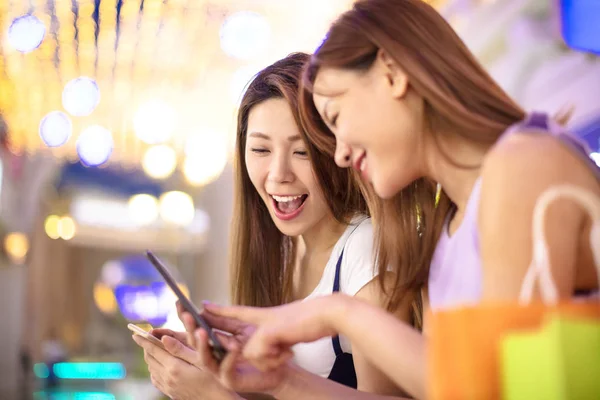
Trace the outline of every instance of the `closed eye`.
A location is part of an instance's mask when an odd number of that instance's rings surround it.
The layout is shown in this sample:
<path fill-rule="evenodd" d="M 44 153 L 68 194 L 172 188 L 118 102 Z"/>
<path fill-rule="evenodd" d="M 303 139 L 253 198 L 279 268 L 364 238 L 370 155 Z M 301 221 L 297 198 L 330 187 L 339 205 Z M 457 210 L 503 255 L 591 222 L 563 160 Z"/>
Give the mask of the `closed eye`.
<path fill-rule="evenodd" d="M 308 156 L 308 152 L 305 150 L 297 150 L 299 151 L 295 151 L 294 154 L 304 157 L 307 157 Z"/>
<path fill-rule="evenodd" d="M 330 125 L 335 128 L 336 127 L 336 123 L 338 119 L 339 114 L 337 114 L 331 118 L 330 121 Z"/>
<path fill-rule="evenodd" d="M 251 148 L 251 152 L 256 153 L 254 154 L 259 154 L 261 155 L 269 153 L 269 150 L 261 148 Z"/>

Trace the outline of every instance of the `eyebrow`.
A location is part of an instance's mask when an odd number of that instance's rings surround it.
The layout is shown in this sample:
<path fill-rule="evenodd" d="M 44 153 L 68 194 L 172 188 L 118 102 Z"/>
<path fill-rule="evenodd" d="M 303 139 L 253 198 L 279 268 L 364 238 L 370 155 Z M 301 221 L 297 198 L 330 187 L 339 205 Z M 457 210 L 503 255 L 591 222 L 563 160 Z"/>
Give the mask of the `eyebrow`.
<path fill-rule="evenodd" d="M 247 135 L 250 137 L 258 138 L 260 139 L 271 140 L 270 136 L 264 133 L 260 132 L 252 132 Z M 300 135 L 293 135 L 288 137 L 288 141 L 293 142 L 297 141 L 302 139 Z"/>

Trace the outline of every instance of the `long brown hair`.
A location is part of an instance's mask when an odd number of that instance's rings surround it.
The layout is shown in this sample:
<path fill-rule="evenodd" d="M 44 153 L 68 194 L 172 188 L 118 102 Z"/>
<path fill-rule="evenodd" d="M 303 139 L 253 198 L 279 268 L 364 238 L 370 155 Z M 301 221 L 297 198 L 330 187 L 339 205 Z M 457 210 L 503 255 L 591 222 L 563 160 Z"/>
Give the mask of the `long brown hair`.
<path fill-rule="evenodd" d="M 305 71 L 300 95 L 301 113 L 312 142 L 325 151 L 329 151 L 335 142 L 334 136 L 320 120 L 312 99 L 312 86 L 319 68 L 330 67 L 366 71 L 371 67 L 380 49 L 385 50 L 402 68 L 409 78 L 410 87 L 424 99 L 426 127 L 433 133 L 449 131 L 455 132 L 475 142 L 491 146 L 508 126 L 524 118 L 524 112 L 492 79 L 445 20 L 429 5 L 420 0 L 359 0 L 332 25 L 324 41 L 313 56 Z M 422 177 L 404 189 L 392 199 L 382 200 L 375 195 L 369 187 L 365 189 L 376 229 L 377 263 L 381 276 L 392 264 L 396 269 L 396 283 L 392 289 L 390 303 L 399 303 L 407 293 L 421 290 L 427 281 L 431 259 L 447 215 L 455 210 L 455 206 L 443 191 L 436 199 L 436 184 Z"/>
<path fill-rule="evenodd" d="M 294 53 L 260 71 L 249 85 L 242 99 L 238 114 L 236 150 L 234 164 L 234 209 L 232 218 L 230 264 L 232 301 L 236 304 L 255 306 L 271 306 L 280 305 L 290 300 L 293 272 L 293 264 L 296 252 L 296 240 L 281 233 L 274 223 L 265 204 L 250 180 L 246 165 L 245 152 L 249 114 L 254 106 L 273 98 L 281 98 L 288 101 L 297 124 L 301 127 L 298 106 L 298 89 L 303 67 L 311 57 L 306 53 Z M 336 167 L 332 158 L 320 151 L 308 140 L 304 131 L 300 129 L 307 148 L 313 171 L 323 193 L 329 210 L 335 219 L 343 223 L 348 223 L 355 214 L 368 214 L 367 206 L 356 181 L 350 171 Z"/>

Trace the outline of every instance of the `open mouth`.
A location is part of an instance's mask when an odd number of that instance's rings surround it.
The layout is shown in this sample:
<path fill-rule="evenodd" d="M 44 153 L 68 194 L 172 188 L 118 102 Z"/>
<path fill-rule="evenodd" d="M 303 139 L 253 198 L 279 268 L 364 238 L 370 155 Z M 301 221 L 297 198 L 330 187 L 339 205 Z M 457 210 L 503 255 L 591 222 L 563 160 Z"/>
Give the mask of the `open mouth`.
<path fill-rule="evenodd" d="M 308 194 L 301 194 L 303 195 L 285 196 L 271 195 L 274 202 L 275 209 L 283 215 L 292 215 L 301 209 L 301 208 L 308 197 Z"/>

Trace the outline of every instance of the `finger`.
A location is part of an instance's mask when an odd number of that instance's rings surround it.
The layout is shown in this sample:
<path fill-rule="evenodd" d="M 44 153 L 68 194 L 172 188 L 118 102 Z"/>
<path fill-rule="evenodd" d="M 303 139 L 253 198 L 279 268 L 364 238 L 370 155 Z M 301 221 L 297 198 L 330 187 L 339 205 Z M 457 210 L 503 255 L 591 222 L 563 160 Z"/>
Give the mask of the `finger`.
<path fill-rule="evenodd" d="M 193 348 L 195 347 L 195 340 L 193 334 L 196 328 L 196 324 L 194 319 L 191 314 L 187 312 L 183 312 L 181 316 L 181 319 L 186 329 L 186 339 L 189 346 Z"/>
<path fill-rule="evenodd" d="M 147 353 L 153 357 L 163 366 L 167 364 L 172 361 L 172 356 L 166 351 L 155 345 L 148 340 L 144 338 L 139 335 L 134 334 L 133 339 L 136 343 L 144 349 L 145 353 Z"/>
<path fill-rule="evenodd" d="M 237 375 L 237 364 L 241 354 L 239 346 L 233 346 L 228 352 L 224 359 L 221 362 L 219 368 L 219 373 L 221 380 L 225 385 L 231 389 L 233 389 L 235 386 Z"/>
<path fill-rule="evenodd" d="M 195 333 L 196 350 L 198 355 L 199 362 L 201 367 L 207 369 L 215 374 L 218 373 L 218 364 L 214 358 L 211 351 L 210 347 L 208 343 L 208 334 L 202 329 L 197 329 Z"/>
<path fill-rule="evenodd" d="M 242 330 L 248 324 L 244 322 L 233 318 L 216 315 L 205 309 L 201 315 L 207 322 L 211 327 L 227 332 L 232 333 L 236 333 Z"/>
<path fill-rule="evenodd" d="M 169 329 L 161 328 L 155 328 L 150 331 L 151 334 L 159 339 L 160 339 L 164 336 L 168 336 L 172 337 L 185 344 L 187 343 L 187 337 L 185 332 L 176 332 Z"/>
<path fill-rule="evenodd" d="M 218 316 L 232 318 L 248 323 L 259 324 L 266 318 L 267 310 L 256 307 L 238 306 L 218 306 L 207 302 L 204 303 L 205 309 L 209 311 L 209 312 Z"/>
<path fill-rule="evenodd" d="M 260 329 L 252 336 L 246 344 L 243 351 L 243 356 L 258 368 L 264 371 L 276 368 L 287 362 L 293 357 L 293 353 L 289 347 L 283 346 L 275 339 L 269 335 L 265 329 Z"/>
<path fill-rule="evenodd" d="M 163 336 L 161 340 L 167 351 L 173 356 L 181 359 L 195 366 L 199 359 L 197 352 L 183 344 L 182 342 L 170 336 Z"/>
<path fill-rule="evenodd" d="M 182 305 L 180 301 L 178 299 L 176 302 L 176 307 L 178 316 L 180 319 L 181 321 L 181 314 L 186 311 L 185 310 Z"/>
<path fill-rule="evenodd" d="M 231 348 L 232 346 L 236 346 L 240 343 L 239 342 L 234 336 L 223 333 L 222 332 L 214 331 L 214 333 L 221 344 L 227 349 Z"/>
<path fill-rule="evenodd" d="M 152 374 L 151 372 L 150 378 L 153 385 L 155 387 L 162 393 L 168 396 L 166 392 L 166 386 L 160 377 L 160 374 Z"/>
<path fill-rule="evenodd" d="M 283 365 L 289 362 L 293 357 L 293 353 L 290 349 L 286 349 L 272 356 L 268 356 L 262 359 L 261 363 L 265 371 L 277 369 Z"/>

